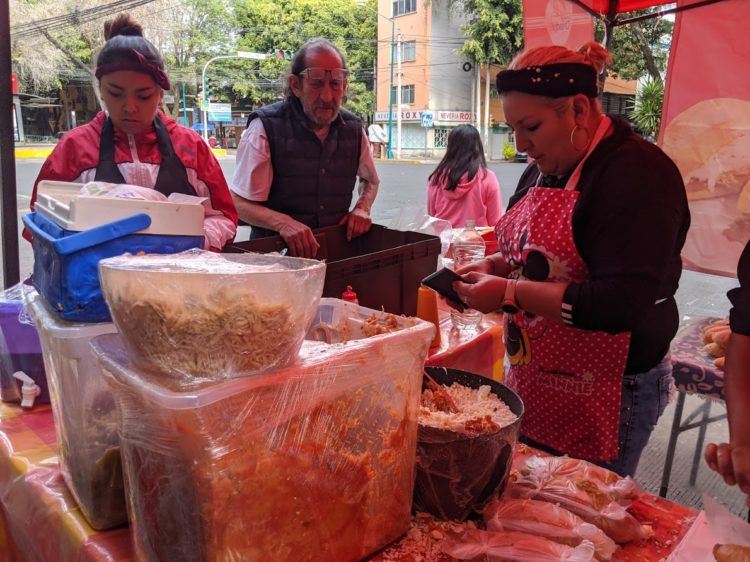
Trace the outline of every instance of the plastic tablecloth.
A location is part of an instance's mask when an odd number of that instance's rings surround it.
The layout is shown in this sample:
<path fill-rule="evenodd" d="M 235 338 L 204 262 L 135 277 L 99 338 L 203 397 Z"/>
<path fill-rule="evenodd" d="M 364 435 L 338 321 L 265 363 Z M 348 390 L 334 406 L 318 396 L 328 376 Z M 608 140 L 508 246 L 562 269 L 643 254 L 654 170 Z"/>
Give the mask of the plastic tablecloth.
<path fill-rule="evenodd" d="M 30 411 L 23 411 L 18 405 L 0 403 L 0 528 L 0 562 L 109 562 L 134 560 L 128 527 L 100 532 L 89 527 L 64 483 L 58 465 L 52 412 L 50 406 L 38 406 Z M 451 329 L 450 320 L 441 310 L 442 345 L 429 358 L 430 364 L 468 370 L 498 379 L 502 378 L 503 353 L 501 315 L 485 315 L 480 332 L 473 334 L 459 334 Z M 651 496 L 640 508 L 644 510 L 639 519 L 654 521 L 658 539 L 643 547 L 624 550 L 618 560 L 658 560 L 674 548 L 696 514 L 694 510 Z M 653 552 L 654 557 L 644 555 Z"/>
<path fill-rule="evenodd" d="M 19 406 L 0 403 L 0 498 L 2 505 L 0 516 L 0 562 L 47 562 L 52 561 L 77 562 L 108 562 L 133 560 L 128 528 L 122 528 L 104 532 L 96 532 L 88 526 L 64 484 L 57 463 L 52 415 L 49 406 L 37 407 L 33 412 L 23 412 Z M 639 545 L 632 545 L 619 551 L 616 560 L 621 561 L 645 562 L 661 560 L 675 548 L 692 523 L 696 514 L 694 510 L 647 494 L 633 509 L 637 518 L 652 525 L 656 533 L 655 538 Z"/>
<path fill-rule="evenodd" d="M 482 375 L 498 381 L 502 380 L 504 369 L 503 364 L 505 351 L 503 340 L 502 314 L 490 314 L 484 315 L 479 329 L 474 332 L 462 332 L 452 327 L 449 310 L 442 300 L 439 305 L 441 340 L 440 346 L 432 350 L 425 365 L 459 369 Z"/>
<path fill-rule="evenodd" d="M 714 359 L 704 351 L 703 332 L 704 328 L 719 318 L 696 317 L 687 321 L 676 336 L 671 345 L 671 352 L 673 367 L 673 374 L 677 389 L 682 392 L 707 396 L 724 400 L 724 372 L 713 364 Z"/>

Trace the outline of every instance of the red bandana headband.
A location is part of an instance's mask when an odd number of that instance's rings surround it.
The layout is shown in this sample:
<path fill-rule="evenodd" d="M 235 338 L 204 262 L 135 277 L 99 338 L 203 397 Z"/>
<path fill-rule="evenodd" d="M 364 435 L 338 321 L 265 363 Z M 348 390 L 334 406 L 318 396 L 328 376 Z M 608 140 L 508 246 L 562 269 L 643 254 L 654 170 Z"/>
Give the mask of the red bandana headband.
<path fill-rule="evenodd" d="M 149 74 L 163 90 L 170 90 L 171 86 L 170 82 L 164 70 L 157 65 L 148 61 L 143 54 L 132 48 L 131 51 L 135 56 L 136 60 L 130 61 L 124 61 L 105 64 L 97 67 L 95 74 L 97 79 L 106 74 L 118 71 L 129 70 Z"/>

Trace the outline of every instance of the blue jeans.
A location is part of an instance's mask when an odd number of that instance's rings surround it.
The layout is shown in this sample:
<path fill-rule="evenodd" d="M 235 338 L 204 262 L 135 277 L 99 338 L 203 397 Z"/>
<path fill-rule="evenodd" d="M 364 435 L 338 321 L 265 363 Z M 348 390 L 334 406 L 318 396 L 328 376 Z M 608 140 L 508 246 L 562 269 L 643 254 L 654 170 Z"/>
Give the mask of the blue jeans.
<path fill-rule="evenodd" d="M 662 414 L 669 400 L 670 387 L 672 383 L 672 365 L 669 353 L 655 367 L 644 373 L 624 375 L 621 403 L 619 431 L 619 455 L 615 460 L 596 463 L 622 476 L 634 476 L 642 453 L 659 418 Z"/>
<path fill-rule="evenodd" d="M 663 412 L 669 400 L 670 387 L 672 383 L 672 367 L 670 355 L 668 353 L 655 367 L 644 373 L 624 375 L 621 402 L 619 430 L 619 455 L 615 460 L 594 463 L 623 476 L 634 476 L 642 453 L 659 418 Z M 565 454 L 521 436 L 521 441 L 546 452 L 558 455 Z"/>

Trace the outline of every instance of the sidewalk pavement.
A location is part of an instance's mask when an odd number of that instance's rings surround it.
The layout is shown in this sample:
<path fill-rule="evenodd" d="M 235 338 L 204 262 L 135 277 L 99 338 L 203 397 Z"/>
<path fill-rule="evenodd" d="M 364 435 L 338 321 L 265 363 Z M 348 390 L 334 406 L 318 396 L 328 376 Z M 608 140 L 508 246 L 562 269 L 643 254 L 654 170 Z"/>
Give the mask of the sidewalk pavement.
<path fill-rule="evenodd" d="M 14 151 L 16 159 L 46 159 L 51 153 L 55 146 L 55 144 L 47 143 L 43 144 L 29 143 L 16 143 Z M 213 148 L 212 151 L 217 158 L 222 157 L 230 157 L 234 158 L 235 150 L 230 150 L 217 148 Z"/>
<path fill-rule="evenodd" d="M 51 153 L 55 145 L 51 143 L 19 143 L 15 145 L 15 159 L 46 159 Z M 436 164 L 441 160 L 437 158 L 400 158 L 384 159 L 376 158 L 375 163 L 395 163 L 418 164 Z M 236 155 L 236 149 L 213 148 L 212 151 L 217 158 L 229 158 L 234 159 Z M 490 160 L 491 163 L 513 163 L 503 160 Z"/>

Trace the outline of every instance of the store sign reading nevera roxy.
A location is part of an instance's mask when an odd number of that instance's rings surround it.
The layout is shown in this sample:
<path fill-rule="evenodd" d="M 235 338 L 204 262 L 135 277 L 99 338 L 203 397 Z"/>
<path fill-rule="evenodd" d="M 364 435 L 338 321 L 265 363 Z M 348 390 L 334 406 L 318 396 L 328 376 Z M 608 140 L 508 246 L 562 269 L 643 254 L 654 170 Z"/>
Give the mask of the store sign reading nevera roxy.
<path fill-rule="evenodd" d="M 450 122 L 472 122 L 474 119 L 474 114 L 470 111 L 436 110 L 401 110 L 401 121 L 421 122 L 423 118 L 423 114 L 432 114 L 435 123 Z M 380 111 L 375 112 L 374 121 L 379 122 L 388 122 L 390 113 L 387 111 Z M 398 115 L 395 110 L 391 116 L 394 122 L 398 119 Z"/>

